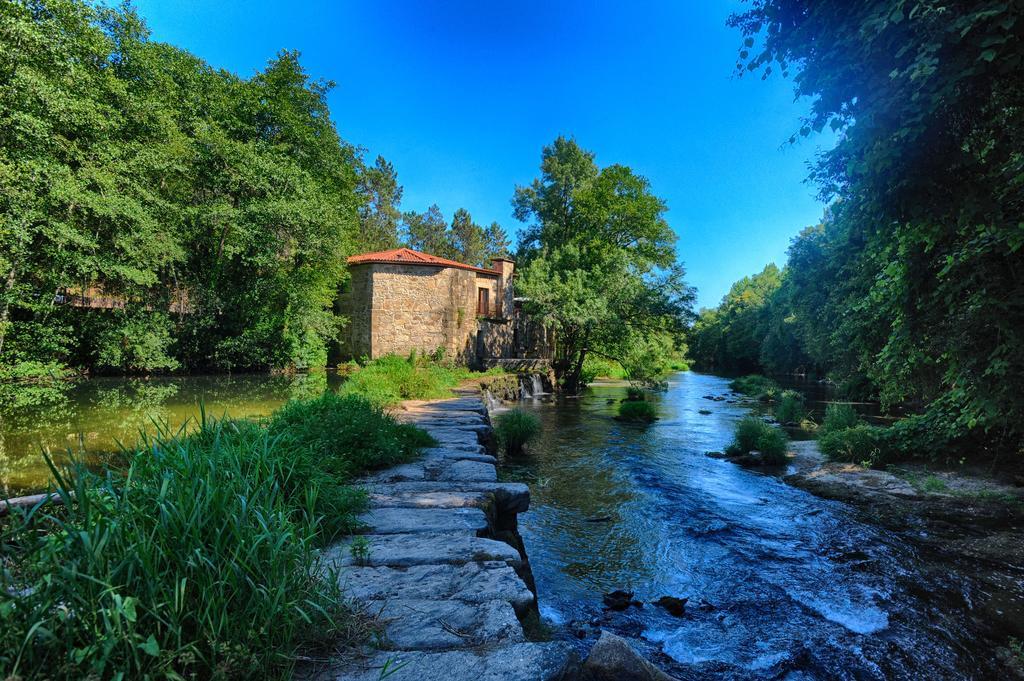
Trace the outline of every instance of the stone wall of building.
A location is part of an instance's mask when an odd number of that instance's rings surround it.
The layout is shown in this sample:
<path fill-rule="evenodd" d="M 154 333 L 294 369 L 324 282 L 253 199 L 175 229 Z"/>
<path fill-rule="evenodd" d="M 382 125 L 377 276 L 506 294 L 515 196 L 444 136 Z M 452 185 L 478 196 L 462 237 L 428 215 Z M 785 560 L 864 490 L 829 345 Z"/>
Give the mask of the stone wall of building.
<path fill-rule="evenodd" d="M 442 347 L 446 356 L 469 362 L 475 361 L 477 351 L 477 305 L 478 287 L 488 288 L 491 302 L 498 296 L 497 277 L 489 277 L 465 269 L 394 264 L 374 264 L 361 266 L 372 270 L 371 302 L 368 316 L 371 341 L 370 358 L 390 354 L 405 355 L 412 351 L 431 353 Z"/>
<path fill-rule="evenodd" d="M 372 265 L 355 265 L 350 268 L 350 280 L 340 295 L 337 303 L 339 311 L 348 318 L 348 323 L 341 334 L 340 350 L 343 357 L 352 359 L 371 355 L 371 303 L 373 295 Z"/>

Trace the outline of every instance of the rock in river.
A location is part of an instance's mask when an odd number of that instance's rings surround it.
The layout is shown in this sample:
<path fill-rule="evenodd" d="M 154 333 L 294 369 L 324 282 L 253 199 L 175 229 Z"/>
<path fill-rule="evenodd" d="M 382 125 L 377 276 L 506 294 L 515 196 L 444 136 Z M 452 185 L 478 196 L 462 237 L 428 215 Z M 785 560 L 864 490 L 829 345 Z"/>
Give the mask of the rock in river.
<path fill-rule="evenodd" d="M 677 617 L 682 617 L 685 613 L 685 608 L 688 598 L 680 598 L 669 596 L 663 596 L 653 603 L 664 609 L 671 614 Z"/>
<path fill-rule="evenodd" d="M 585 681 L 675 681 L 675 678 L 668 675 L 646 660 L 632 649 L 626 640 L 607 631 L 603 631 L 599 640 L 594 646 L 582 667 L 581 679 Z"/>
<path fill-rule="evenodd" d="M 633 600 L 634 593 L 621 590 L 615 590 L 603 596 L 603 602 L 609 609 L 619 611 L 625 610 L 631 606 L 642 607 L 642 603 L 638 601 Z"/>

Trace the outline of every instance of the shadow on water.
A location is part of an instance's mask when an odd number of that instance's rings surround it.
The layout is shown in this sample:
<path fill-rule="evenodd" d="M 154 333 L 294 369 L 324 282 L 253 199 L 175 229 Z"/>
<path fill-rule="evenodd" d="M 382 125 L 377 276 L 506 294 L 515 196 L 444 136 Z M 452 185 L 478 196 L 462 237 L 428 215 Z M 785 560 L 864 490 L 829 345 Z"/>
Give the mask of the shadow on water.
<path fill-rule="evenodd" d="M 259 417 L 268 415 L 290 398 L 317 395 L 329 387 L 335 387 L 343 380 L 333 372 L 291 375 L 256 374 L 139 378 L 95 378 L 62 385 L 30 404 L 0 413 L 0 498 L 39 490 L 47 485 L 49 474 L 42 453 L 46 452 L 59 462 L 66 460 L 69 448 L 86 463 L 97 466 L 118 457 L 122 443 L 130 447 L 137 441 L 141 430 L 153 431 L 153 423 L 167 423 L 173 430 L 199 417 L 201 403 L 209 417 Z"/>
<path fill-rule="evenodd" d="M 703 455 L 729 444 L 735 423 L 750 411 L 749 404 L 703 400 L 704 394 L 728 395 L 727 379 L 685 372 L 674 377 L 666 392 L 653 397 L 661 419 L 651 427 L 620 423 L 612 418 L 626 388 L 592 387 L 582 399 L 523 403 L 543 420 L 544 433 L 527 458 L 503 465 L 503 477 L 532 483 L 531 510 L 519 518 L 541 600 L 541 613 L 564 636 L 586 650 L 602 627 L 641 640 L 653 657 L 679 678 L 836 678 L 847 679 L 985 678 L 990 653 L 966 629 L 971 583 L 922 558 L 903 538 L 859 521 L 851 508 L 812 496 L 780 481 Z M 646 605 L 619 613 L 604 609 L 601 596 L 615 589 L 631 590 Z M 690 598 L 684 618 L 675 617 L 650 603 L 665 595 Z"/>

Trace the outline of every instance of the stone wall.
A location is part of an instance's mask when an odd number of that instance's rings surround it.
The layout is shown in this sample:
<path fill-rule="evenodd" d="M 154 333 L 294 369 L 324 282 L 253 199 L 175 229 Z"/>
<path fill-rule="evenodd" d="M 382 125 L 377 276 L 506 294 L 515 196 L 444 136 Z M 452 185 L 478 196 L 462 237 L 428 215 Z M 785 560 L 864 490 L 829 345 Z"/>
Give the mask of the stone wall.
<path fill-rule="evenodd" d="M 350 280 L 338 298 L 338 310 L 348 318 L 348 323 L 342 332 L 340 346 L 341 355 L 345 358 L 357 358 L 371 355 L 371 303 L 373 295 L 372 265 L 355 265 L 350 268 Z"/>
<path fill-rule="evenodd" d="M 364 354 L 374 358 L 389 354 L 405 355 L 412 351 L 431 353 L 442 347 L 446 356 L 468 362 L 474 361 L 477 353 L 477 291 L 479 287 L 487 288 L 492 302 L 498 298 L 498 278 L 463 269 L 394 264 L 369 264 L 352 268 L 355 281 L 355 270 L 365 270 L 371 282 L 369 286 L 353 287 L 347 302 L 353 321 L 357 317 L 368 320 L 367 341 L 370 350 Z M 353 332 L 350 347 L 358 347 L 363 334 Z"/>

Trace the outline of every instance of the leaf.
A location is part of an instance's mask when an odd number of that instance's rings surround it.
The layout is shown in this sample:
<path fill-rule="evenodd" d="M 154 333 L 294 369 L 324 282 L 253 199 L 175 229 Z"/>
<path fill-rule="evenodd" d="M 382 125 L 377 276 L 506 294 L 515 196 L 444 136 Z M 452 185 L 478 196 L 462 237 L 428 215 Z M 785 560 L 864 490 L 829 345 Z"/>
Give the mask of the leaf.
<path fill-rule="evenodd" d="M 133 597 L 126 597 L 122 605 L 122 611 L 126 619 L 130 622 L 135 623 L 137 620 L 137 616 L 136 607 L 137 599 Z"/>
<path fill-rule="evenodd" d="M 997 54 L 994 49 L 989 49 L 984 51 L 981 55 L 981 59 L 987 62 L 992 62 L 995 58 Z"/>
<path fill-rule="evenodd" d="M 157 657 L 160 652 L 160 647 L 153 634 L 152 633 L 144 643 L 138 645 L 138 648 L 147 654 L 153 657 Z"/>

